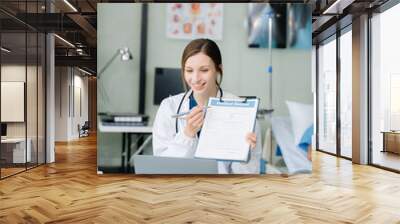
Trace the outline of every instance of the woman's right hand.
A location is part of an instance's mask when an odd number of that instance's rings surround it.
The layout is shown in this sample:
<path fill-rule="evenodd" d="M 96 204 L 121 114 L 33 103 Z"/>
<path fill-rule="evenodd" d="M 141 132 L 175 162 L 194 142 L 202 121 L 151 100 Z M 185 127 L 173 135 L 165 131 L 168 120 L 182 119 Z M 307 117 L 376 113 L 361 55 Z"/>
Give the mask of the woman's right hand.
<path fill-rule="evenodd" d="M 204 113 L 203 106 L 197 106 L 187 115 L 186 119 L 187 123 L 186 126 L 184 130 L 185 135 L 186 135 L 189 137 L 195 137 L 197 133 L 201 128 L 203 124 L 204 120 Z"/>

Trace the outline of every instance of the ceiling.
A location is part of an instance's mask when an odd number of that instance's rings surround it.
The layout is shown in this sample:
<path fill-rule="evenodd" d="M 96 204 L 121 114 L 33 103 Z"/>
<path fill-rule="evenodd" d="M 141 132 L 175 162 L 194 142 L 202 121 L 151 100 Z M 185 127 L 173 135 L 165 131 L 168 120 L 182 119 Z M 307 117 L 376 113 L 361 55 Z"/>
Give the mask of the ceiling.
<path fill-rule="evenodd" d="M 59 36 L 55 38 L 56 65 L 60 65 L 79 66 L 96 73 L 96 52 L 97 37 L 96 33 L 97 21 L 97 3 L 112 2 L 137 2 L 139 1 L 119 0 L 47 0 L 47 5 L 45 0 L 0 0 L 0 22 L 2 33 L 2 43 L 9 43 L 8 47 L 12 47 L 18 50 L 18 46 L 24 46 L 25 40 L 24 36 L 25 28 L 33 32 L 54 32 Z M 270 0 L 271 3 L 308 3 L 312 5 L 313 16 L 312 20 L 313 24 L 313 41 L 330 34 L 326 31 L 331 27 L 335 25 L 338 20 L 356 15 L 361 12 L 377 7 L 388 0 L 281 0 Z M 27 49 L 28 53 L 33 52 L 36 45 L 28 40 L 29 44 Z M 20 48 L 21 54 L 23 54 L 24 48 Z M 162 1 L 150 1 L 153 2 L 164 2 Z"/>
<path fill-rule="evenodd" d="M 363 13 L 370 11 L 372 12 L 390 0 L 326 0 L 316 1 L 316 5 L 313 11 L 313 29 L 312 27 L 313 45 L 327 38 L 333 34 L 336 33 L 337 29 L 341 29 L 351 24 L 352 22 L 352 18 L 358 16 Z"/>

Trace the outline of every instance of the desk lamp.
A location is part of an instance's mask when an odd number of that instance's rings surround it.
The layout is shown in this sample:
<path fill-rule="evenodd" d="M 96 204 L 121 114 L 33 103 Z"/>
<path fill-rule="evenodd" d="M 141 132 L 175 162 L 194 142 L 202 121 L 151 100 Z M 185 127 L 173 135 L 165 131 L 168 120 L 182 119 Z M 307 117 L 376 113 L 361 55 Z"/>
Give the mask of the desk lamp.
<path fill-rule="evenodd" d="M 128 47 L 124 47 L 116 51 L 112 57 L 106 64 L 99 72 L 97 76 L 98 80 L 104 72 L 111 64 L 117 57 L 118 56 L 120 55 L 121 59 L 121 61 L 128 61 L 133 59 L 132 55 Z"/>
<path fill-rule="evenodd" d="M 97 75 L 97 79 L 100 80 L 101 76 L 111 64 L 118 56 L 120 56 L 121 61 L 126 62 L 132 60 L 133 60 L 132 54 L 131 53 L 128 47 L 124 47 L 119 49 L 118 49 L 111 58 L 106 64 L 99 72 Z M 109 98 L 101 81 L 100 84 L 100 92 L 107 103 L 109 102 Z"/>

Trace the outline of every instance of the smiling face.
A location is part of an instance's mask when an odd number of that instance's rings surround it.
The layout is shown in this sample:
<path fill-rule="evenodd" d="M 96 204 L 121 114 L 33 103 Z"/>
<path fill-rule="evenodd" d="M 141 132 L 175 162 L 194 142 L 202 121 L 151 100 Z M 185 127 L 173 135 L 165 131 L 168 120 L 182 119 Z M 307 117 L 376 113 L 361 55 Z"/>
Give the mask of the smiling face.
<path fill-rule="evenodd" d="M 201 94 L 206 94 L 216 90 L 216 86 L 217 88 L 216 82 L 218 73 L 215 65 L 212 59 L 204 53 L 200 52 L 188 58 L 184 66 L 184 77 L 187 84 L 192 89 L 194 93 Z"/>

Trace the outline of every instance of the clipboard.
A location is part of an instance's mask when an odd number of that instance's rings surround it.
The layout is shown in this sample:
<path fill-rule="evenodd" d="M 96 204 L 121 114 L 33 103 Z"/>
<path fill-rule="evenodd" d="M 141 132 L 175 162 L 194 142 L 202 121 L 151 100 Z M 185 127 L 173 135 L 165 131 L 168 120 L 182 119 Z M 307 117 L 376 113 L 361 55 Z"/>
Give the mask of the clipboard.
<path fill-rule="evenodd" d="M 246 134 L 250 132 L 254 132 L 257 112 L 259 104 L 259 99 L 255 97 L 247 97 L 243 98 L 236 98 L 232 99 L 222 98 L 210 98 L 208 102 L 208 108 L 206 112 L 204 121 L 199 140 L 194 157 L 204 159 L 211 159 L 221 161 L 226 161 L 247 162 L 249 158 L 250 145 L 246 141 Z"/>

